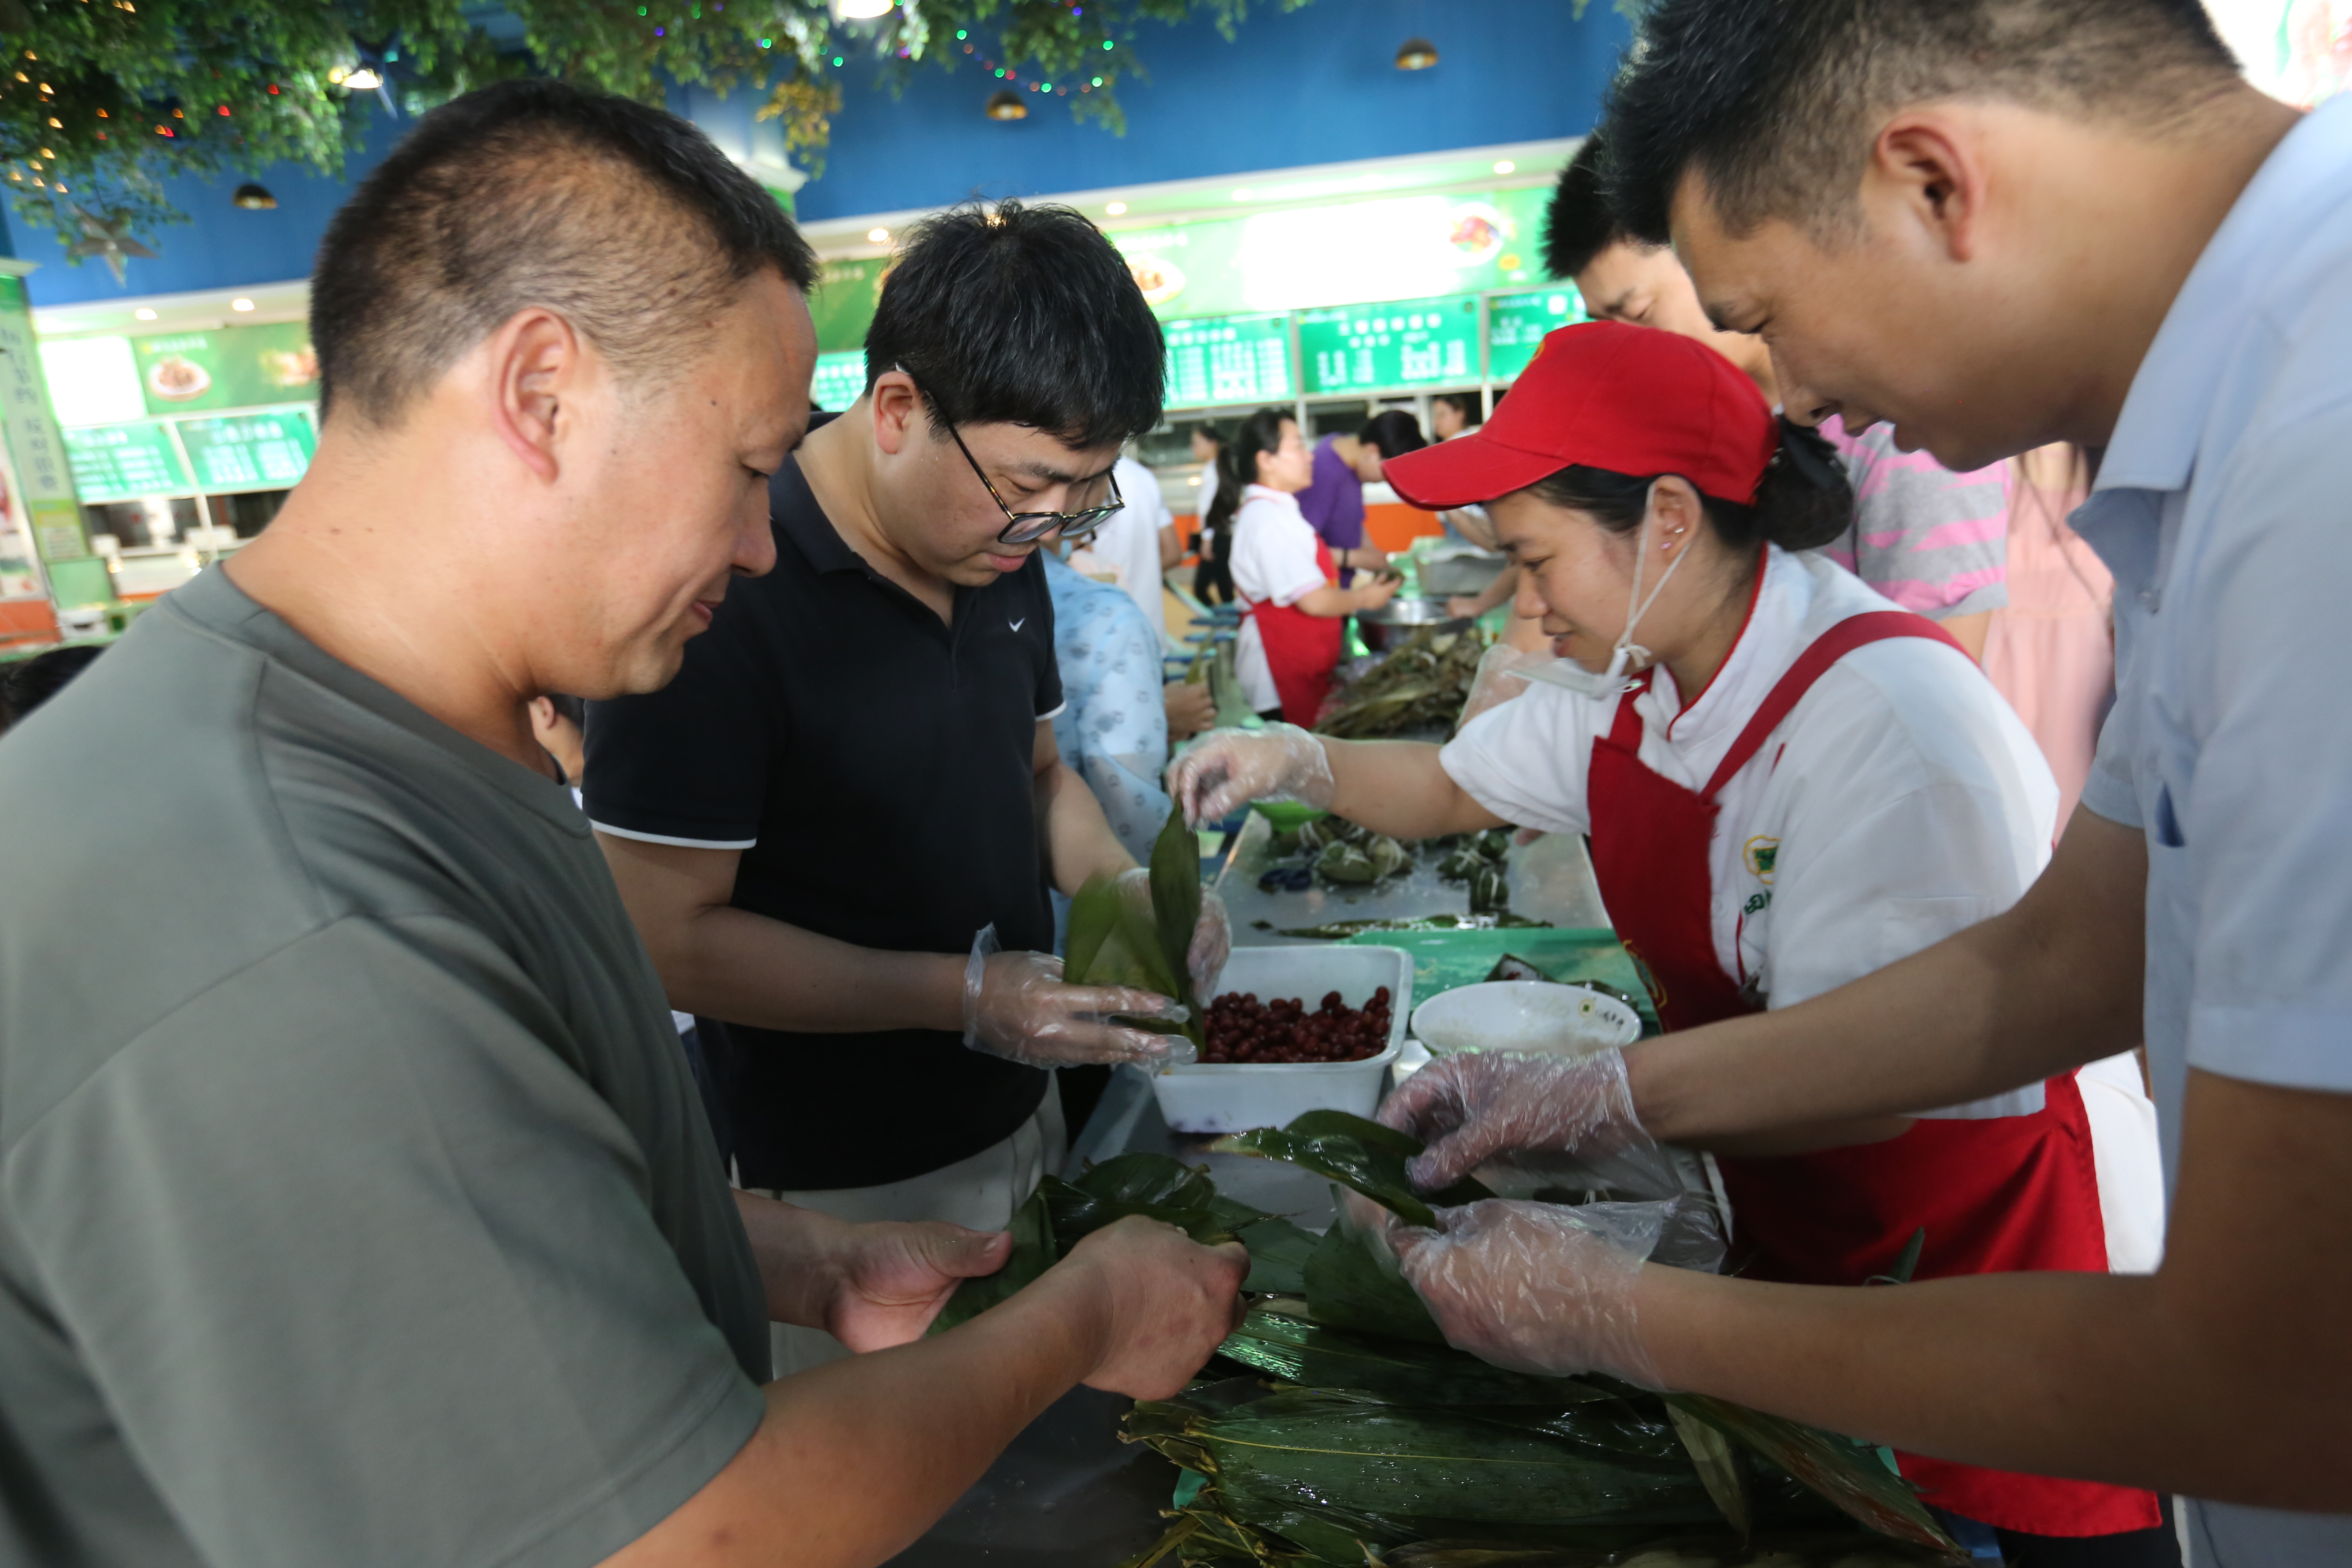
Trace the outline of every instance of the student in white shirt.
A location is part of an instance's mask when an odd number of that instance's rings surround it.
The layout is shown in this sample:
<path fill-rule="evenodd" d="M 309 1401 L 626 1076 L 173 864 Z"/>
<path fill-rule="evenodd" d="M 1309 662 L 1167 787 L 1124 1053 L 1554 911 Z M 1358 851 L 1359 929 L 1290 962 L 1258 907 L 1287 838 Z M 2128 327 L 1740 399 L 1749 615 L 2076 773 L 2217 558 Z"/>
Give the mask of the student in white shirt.
<path fill-rule="evenodd" d="M 1267 407 L 1247 417 L 1220 451 L 1221 479 L 1209 523 L 1212 531 L 1230 529 L 1229 569 L 1244 616 L 1236 646 L 1236 674 L 1254 710 L 1306 726 L 1314 722 L 1339 660 L 1346 616 L 1386 605 L 1397 590 L 1397 579 L 1383 576 L 1345 588 L 1339 586 L 1332 553 L 1304 517 L 1295 496 L 1312 480 L 1312 459 L 1293 417 Z"/>
<path fill-rule="evenodd" d="M 1435 508 L 1484 500 L 1522 578 L 1520 613 L 1542 616 L 1562 661 L 1523 694 L 1478 716 L 1447 746 L 1331 742 L 1282 725 L 1262 736 L 1218 731 L 1171 769 L 1174 795 L 1203 819 L 1252 797 L 1299 798 L 1397 837 L 1419 837 L 1511 825 L 1591 834 L 1594 866 L 1613 924 L 1650 973 L 1669 1030 L 1795 1004 L 1892 963 L 2013 903 L 2048 858 L 2057 790 L 2029 733 L 1949 635 L 1805 549 L 1847 526 L 1852 489 L 1826 442 L 1778 420 L 1753 383 L 1706 346 L 1664 331 L 1601 321 L 1554 332 L 1483 432 L 1390 461 L 1385 476 L 1413 504 Z M 2093 1096 L 2138 1097 L 2126 1058 L 2091 1089 L 2072 1070 L 1993 1099 L 1863 1122 L 1789 1130 L 1718 1146 L 1746 1278 L 1813 1285 L 1858 1285 L 1890 1271 L 1916 1233 L 1925 1230 L 1918 1278 L 2017 1270 L 2148 1269 L 2148 1213 L 2161 1199 L 2147 1117 L 2094 1126 Z M 1987 1469 L 1906 1453 L 1902 1469 L 1936 1507 L 2035 1535 L 2135 1538 L 2159 1524 L 2152 1492 Z M 1494 1314 L 1542 1313 L 1543 1287 L 1527 1284 L 1489 1300 Z M 1432 1079 L 1475 1096 L 1476 1061 Z M 1406 1089 L 1399 1098 L 1445 1130 L 1444 1109 Z M 2104 1173 L 2094 1149 L 2120 1139 Z"/>
<path fill-rule="evenodd" d="M 1084 548 L 1095 562 L 1115 574 L 1116 584 L 1141 608 L 1157 638 L 1167 640 L 1163 574 L 1180 553 L 1172 520 L 1153 471 L 1131 455 L 1122 454 L 1114 466 L 1113 476 L 1125 507 L 1108 518 Z"/>

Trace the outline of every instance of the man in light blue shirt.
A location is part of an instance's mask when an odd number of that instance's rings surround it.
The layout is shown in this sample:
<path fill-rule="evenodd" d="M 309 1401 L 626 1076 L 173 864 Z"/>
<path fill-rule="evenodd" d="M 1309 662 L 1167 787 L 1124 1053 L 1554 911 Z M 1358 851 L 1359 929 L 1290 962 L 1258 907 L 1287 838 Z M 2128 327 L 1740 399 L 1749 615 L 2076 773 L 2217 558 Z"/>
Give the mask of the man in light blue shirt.
<path fill-rule="evenodd" d="M 2233 1568 L 2352 1563 L 2352 647 L 2341 602 L 2352 568 L 2352 100 L 2303 114 L 2252 89 L 2192 0 L 1657 0 L 1610 106 L 1611 198 L 1638 238 L 1674 244 L 1716 325 L 1766 339 L 1792 417 L 1893 426 L 1898 445 L 1966 469 L 2057 439 L 2105 450 L 2096 492 L 2077 524 L 2116 573 L 2120 690 L 2094 781 L 2049 869 L 2015 910 L 1811 1003 L 1650 1041 L 1592 1067 L 1460 1058 L 1420 1074 L 1393 1114 L 1435 1136 L 1426 1177 L 1508 1147 L 1570 1146 L 1634 1121 L 1657 1138 L 1761 1155 L 1850 1142 L 1888 1117 L 2041 1080 L 2146 1040 L 2174 1201 L 2164 1264 L 2153 1277 L 2029 1274 L 1927 1281 L 1891 1291 L 1794 1289 L 1643 1266 L 1622 1246 L 1501 1204 L 1457 1212 L 1441 1235 L 1405 1233 L 1405 1267 L 1450 1334 L 1516 1366 L 1632 1371 L 1911 1449 L 2014 1471 L 2113 1481 L 2198 1499 L 2182 1521 L 2195 1563 Z M 2015 1562 L 2086 1562 L 2052 1526 L 1994 1531 Z M 2130 1562 L 2168 1561 L 2168 1531 L 2148 1530 Z"/>

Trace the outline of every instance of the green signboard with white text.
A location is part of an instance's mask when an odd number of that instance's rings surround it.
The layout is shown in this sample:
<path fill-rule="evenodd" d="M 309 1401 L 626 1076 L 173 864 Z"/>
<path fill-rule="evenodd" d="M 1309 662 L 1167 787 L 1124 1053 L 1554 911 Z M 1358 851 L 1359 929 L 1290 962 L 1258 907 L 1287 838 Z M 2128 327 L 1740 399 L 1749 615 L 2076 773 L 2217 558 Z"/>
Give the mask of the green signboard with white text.
<path fill-rule="evenodd" d="M 821 353 L 815 363 L 810 396 L 823 409 L 837 413 L 846 410 L 866 389 L 866 367 L 863 349 Z"/>
<path fill-rule="evenodd" d="M 1305 392 L 1309 395 L 1391 391 L 1475 383 L 1480 379 L 1480 300 L 1473 295 L 1302 311 L 1297 320 Z"/>
<path fill-rule="evenodd" d="M 1551 331 L 1585 320 L 1580 295 L 1572 284 L 1563 284 L 1549 289 L 1491 297 L 1488 301 L 1489 376 L 1499 384 L 1516 379 L 1534 355 L 1543 338 Z"/>
<path fill-rule="evenodd" d="M 317 445 L 310 419 L 304 410 L 289 408 L 220 417 L 190 419 L 178 422 L 177 430 L 200 489 L 215 494 L 289 489 L 303 477 Z"/>
<path fill-rule="evenodd" d="M 1166 405 L 1173 408 L 1292 401 L 1298 394 L 1290 357 L 1289 320 L 1286 313 L 1170 321 L 1164 327 L 1166 348 Z"/>
<path fill-rule="evenodd" d="M 144 498 L 191 494 L 196 487 L 164 421 L 151 420 L 127 424 L 67 428 L 62 432 L 76 491 L 83 503 L 94 505 Z"/>

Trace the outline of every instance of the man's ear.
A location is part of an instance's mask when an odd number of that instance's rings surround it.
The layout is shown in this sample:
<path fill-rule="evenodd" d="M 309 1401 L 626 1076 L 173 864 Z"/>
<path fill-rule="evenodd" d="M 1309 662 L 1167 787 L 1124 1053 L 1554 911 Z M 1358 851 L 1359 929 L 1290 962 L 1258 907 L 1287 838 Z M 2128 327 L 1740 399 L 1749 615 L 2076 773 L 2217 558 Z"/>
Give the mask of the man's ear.
<path fill-rule="evenodd" d="M 526 468 L 544 480 L 551 481 L 559 475 L 562 444 L 575 416 L 572 405 L 597 373 L 585 342 L 567 320 L 541 307 L 520 311 L 497 330 L 486 343 L 489 423 L 494 433 Z"/>
<path fill-rule="evenodd" d="M 918 435 L 928 435 L 929 419 L 921 395 L 912 380 L 904 371 L 893 370 L 877 378 L 868 395 L 877 447 L 887 454 L 897 455 Z"/>
<path fill-rule="evenodd" d="M 1889 121 L 1876 137 L 1864 174 L 1862 198 L 1866 208 L 1882 216 L 1899 213 L 1951 261 L 1973 260 L 1975 227 L 1985 209 L 1987 172 L 1977 140 L 1949 113 L 1928 110 L 1905 112 Z"/>

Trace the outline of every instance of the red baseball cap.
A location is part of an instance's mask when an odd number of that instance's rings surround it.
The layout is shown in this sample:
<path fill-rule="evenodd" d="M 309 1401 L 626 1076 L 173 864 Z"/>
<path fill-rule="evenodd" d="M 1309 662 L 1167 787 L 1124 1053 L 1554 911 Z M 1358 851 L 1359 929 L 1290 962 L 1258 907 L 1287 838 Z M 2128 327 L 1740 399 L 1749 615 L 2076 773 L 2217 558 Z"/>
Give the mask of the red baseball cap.
<path fill-rule="evenodd" d="M 1381 472 L 1402 499 L 1431 510 L 1490 501 L 1576 464 L 1638 477 L 1676 473 L 1709 497 L 1749 504 L 1780 441 L 1776 416 L 1756 384 L 1712 348 L 1674 332 L 1612 321 L 1593 321 L 1551 331 L 1489 420 L 1479 430 L 1385 461 Z"/>

